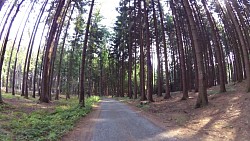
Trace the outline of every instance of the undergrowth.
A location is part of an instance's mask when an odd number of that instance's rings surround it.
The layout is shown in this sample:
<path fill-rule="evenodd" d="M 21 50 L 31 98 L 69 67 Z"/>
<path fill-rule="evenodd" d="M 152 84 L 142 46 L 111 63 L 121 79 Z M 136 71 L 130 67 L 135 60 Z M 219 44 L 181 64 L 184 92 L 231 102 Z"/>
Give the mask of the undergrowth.
<path fill-rule="evenodd" d="M 5 129 L 9 129 L 13 135 L 12 135 L 11 139 L 7 134 L 0 134 L 0 140 L 4 140 L 33 141 L 43 141 L 48 140 L 52 141 L 57 140 L 66 132 L 73 128 L 77 121 L 82 117 L 88 114 L 91 110 L 93 104 L 99 101 L 99 97 L 94 96 L 86 99 L 86 106 L 82 108 L 79 105 L 77 98 L 73 98 L 67 101 L 63 100 L 58 101 L 55 111 L 50 111 L 40 110 L 33 112 L 29 114 L 24 113 L 18 116 L 18 118 L 14 118 L 10 120 L 9 124 L 4 127 Z"/>

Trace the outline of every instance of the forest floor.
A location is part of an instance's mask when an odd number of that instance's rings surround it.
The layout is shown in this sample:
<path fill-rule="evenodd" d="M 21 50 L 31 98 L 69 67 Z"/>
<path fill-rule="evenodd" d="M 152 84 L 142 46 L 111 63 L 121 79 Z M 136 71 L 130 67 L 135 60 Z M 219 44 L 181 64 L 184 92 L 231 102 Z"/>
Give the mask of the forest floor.
<path fill-rule="evenodd" d="M 13 96 L 9 93 L 3 93 L 3 99 L 5 104 L 0 105 L 0 141 L 10 141 L 15 140 L 19 141 L 24 140 L 34 141 L 39 140 L 58 140 L 62 136 L 68 131 L 74 128 L 77 121 L 79 121 L 82 117 L 87 115 L 92 109 L 92 105 L 98 101 L 100 97 L 92 97 L 85 100 L 86 107 L 84 108 L 79 107 L 79 101 L 77 97 L 72 96 L 71 99 L 65 100 L 67 99 L 63 96 L 57 101 L 52 101 L 49 103 L 40 103 L 38 98 L 33 98 L 25 99 L 19 95 Z"/>
<path fill-rule="evenodd" d="M 177 137 L 181 140 L 186 140 L 213 141 L 249 141 L 250 137 L 250 93 L 244 92 L 245 88 L 244 82 L 240 83 L 226 85 L 227 92 L 223 93 L 219 93 L 219 88 L 218 86 L 208 89 L 209 105 L 205 107 L 196 109 L 194 107 L 197 97 L 198 93 L 189 92 L 189 99 L 181 102 L 182 92 L 177 92 L 171 93 L 172 97 L 171 99 L 165 100 L 161 97 L 154 96 L 155 102 L 143 105 L 141 105 L 139 100 L 133 100 L 126 98 L 118 98 L 118 100 L 122 101 L 135 108 L 140 110 L 145 113 L 151 115 L 150 118 L 154 118 L 159 121 L 166 130 L 165 135 L 172 137 Z"/>

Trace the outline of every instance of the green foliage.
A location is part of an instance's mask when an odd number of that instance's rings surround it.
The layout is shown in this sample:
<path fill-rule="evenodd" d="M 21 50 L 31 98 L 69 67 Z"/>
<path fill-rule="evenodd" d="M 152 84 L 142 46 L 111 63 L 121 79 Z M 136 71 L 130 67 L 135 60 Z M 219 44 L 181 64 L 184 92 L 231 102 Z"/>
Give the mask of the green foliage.
<path fill-rule="evenodd" d="M 77 121 L 82 117 L 88 114 L 91 110 L 93 104 L 99 101 L 99 97 L 94 96 L 89 98 L 86 101 L 86 107 L 82 108 L 79 106 L 77 98 L 73 98 L 67 101 L 66 100 L 58 101 L 57 105 L 58 105 L 54 111 L 47 111 L 41 110 L 27 114 L 21 114 L 16 113 L 18 118 L 13 118 L 7 126 L 9 127 L 11 131 L 14 135 L 13 140 L 24 141 L 24 140 L 35 141 L 56 140 L 60 137 L 66 132 L 73 128 Z M 0 133 L 0 140 L 6 140 L 4 139 L 10 140 L 7 136 L 6 134 Z M 5 117 L 0 117 L 3 118 Z"/>
<path fill-rule="evenodd" d="M 11 105 L 7 104 L 3 104 L 1 105 L 0 106 L 0 112 L 7 108 L 11 108 Z M 0 120 L 2 116 L 5 116 L 1 114 L 0 116 Z"/>
<path fill-rule="evenodd" d="M 13 95 L 9 93 L 6 93 L 2 92 L 2 94 L 3 98 L 7 99 L 18 98 L 18 99 L 22 96 L 18 95 Z"/>

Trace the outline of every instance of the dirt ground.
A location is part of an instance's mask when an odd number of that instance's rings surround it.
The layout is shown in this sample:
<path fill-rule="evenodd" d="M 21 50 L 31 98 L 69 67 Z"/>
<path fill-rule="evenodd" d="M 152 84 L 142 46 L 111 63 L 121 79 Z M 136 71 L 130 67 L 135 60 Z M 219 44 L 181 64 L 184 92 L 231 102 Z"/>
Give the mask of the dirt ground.
<path fill-rule="evenodd" d="M 137 108 L 150 115 L 153 115 L 149 118 L 156 118 L 162 125 L 166 130 L 165 135 L 171 137 L 177 137 L 181 140 L 188 140 L 192 141 L 196 140 L 203 141 L 250 141 L 250 93 L 244 92 L 244 83 L 240 83 L 236 84 L 231 84 L 227 85 L 227 92 L 223 93 L 218 93 L 220 87 L 215 87 L 208 89 L 209 102 L 208 106 L 202 108 L 196 109 L 194 107 L 198 93 L 189 92 L 190 99 L 181 102 L 182 93 L 180 92 L 171 93 L 172 97 L 171 99 L 165 100 L 161 97 L 154 96 L 155 103 L 151 103 L 141 106 L 140 101 L 136 100 L 125 100 L 128 105 L 132 105 Z"/>
<path fill-rule="evenodd" d="M 227 92 L 218 94 L 219 86 L 208 89 L 209 105 L 203 108 L 195 109 L 194 107 L 198 93 L 189 92 L 189 99 L 181 102 L 182 92 L 177 92 L 171 93 L 172 97 L 171 99 L 165 100 L 161 97 L 154 96 L 155 102 L 143 105 L 141 105 L 139 100 L 121 100 L 129 105 L 133 109 L 140 111 L 145 116 L 152 121 L 156 121 L 155 123 L 165 129 L 164 135 L 170 137 L 176 137 L 181 140 L 196 141 L 250 141 L 250 93 L 245 92 L 245 83 L 238 83 L 234 84 L 230 84 L 226 86 Z M 91 134 L 95 121 L 99 114 L 98 105 L 96 105 L 93 112 L 78 122 L 76 128 L 65 135 L 61 140 L 76 140 L 80 138 L 87 138 L 91 139 Z M 11 100 L 5 100 L 5 102 L 15 106 L 21 111 L 28 113 L 38 109 L 46 109 L 50 111 L 54 109 L 54 103 L 46 104 L 38 104 L 31 100 L 25 100 L 13 99 Z M 86 133 L 82 133 L 83 129 Z"/>
<path fill-rule="evenodd" d="M 142 106 L 139 100 L 119 99 L 128 105 L 133 109 L 140 112 L 138 113 L 143 115 L 154 123 L 163 128 L 165 131 L 162 135 L 169 137 L 173 137 L 177 138 L 181 140 L 194 141 L 249 141 L 250 135 L 250 93 L 244 92 L 245 88 L 245 83 L 238 83 L 236 84 L 230 84 L 226 86 L 228 92 L 222 93 L 218 93 L 220 87 L 213 87 L 208 89 L 209 105 L 203 108 L 195 109 L 194 107 L 198 93 L 189 92 L 189 99 L 181 102 L 182 92 L 177 92 L 171 93 L 172 97 L 171 99 L 165 100 L 161 97 L 154 96 L 155 102 L 147 104 Z M 85 132 L 89 132 L 93 130 L 94 120 L 98 118 L 99 111 L 97 107 L 92 113 L 85 118 L 82 119 L 75 129 L 71 131 L 63 137 L 63 140 L 75 140 L 82 135 L 78 136 L 83 129 L 90 128 Z"/>

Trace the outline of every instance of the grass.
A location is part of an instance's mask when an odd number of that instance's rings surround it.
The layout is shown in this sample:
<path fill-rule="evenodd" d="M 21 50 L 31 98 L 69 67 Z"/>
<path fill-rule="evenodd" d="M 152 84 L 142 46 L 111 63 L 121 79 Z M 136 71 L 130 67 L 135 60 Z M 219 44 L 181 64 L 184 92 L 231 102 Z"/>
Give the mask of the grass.
<path fill-rule="evenodd" d="M 6 93 L 2 92 L 2 97 L 6 99 L 11 99 L 15 98 L 20 99 L 22 97 L 19 95 L 13 95 L 9 93 Z"/>
<path fill-rule="evenodd" d="M 14 140 L 23 141 L 41 141 L 50 140 L 52 141 L 57 140 L 66 132 L 72 129 L 78 120 L 82 117 L 88 114 L 91 110 L 93 104 L 99 101 L 99 97 L 94 96 L 86 99 L 86 105 L 83 109 L 79 106 L 77 98 L 72 98 L 69 100 L 64 100 L 56 101 L 54 110 L 39 109 L 39 110 L 28 113 L 23 112 L 21 108 L 15 108 L 11 105 L 5 104 L 0 107 L 1 116 L 0 117 L 0 141 L 10 141 Z M 6 98 L 14 98 L 9 96 L 10 97 L 3 96 Z"/>

